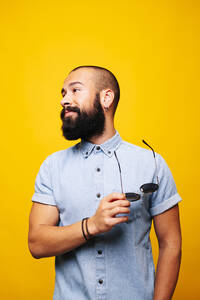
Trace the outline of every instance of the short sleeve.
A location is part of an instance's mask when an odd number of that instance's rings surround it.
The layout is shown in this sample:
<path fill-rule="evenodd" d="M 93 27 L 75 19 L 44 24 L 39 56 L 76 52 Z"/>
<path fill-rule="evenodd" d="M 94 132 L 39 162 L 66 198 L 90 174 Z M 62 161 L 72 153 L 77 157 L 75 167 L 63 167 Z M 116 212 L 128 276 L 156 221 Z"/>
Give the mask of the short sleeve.
<path fill-rule="evenodd" d="M 150 207 L 150 212 L 151 216 L 154 216 L 159 214 L 163 212 L 172 207 L 182 200 L 181 196 L 178 194 L 175 182 L 171 172 L 167 164 L 164 159 L 160 154 L 156 153 L 156 158 L 158 174 L 159 186 L 158 190 L 152 194 Z"/>
<path fill-rule="evenodd" d="M 52 186 L 51 177 L 50 161 L 49 156 L 44 160 L 44 161 L 40 167 L 39 171 L 36 177 L 35 184 L 35 191 L 32 197 L 32 201 L 43 203 L 45 204 L 56 205 L 55 199 L 54 199 Z"/>

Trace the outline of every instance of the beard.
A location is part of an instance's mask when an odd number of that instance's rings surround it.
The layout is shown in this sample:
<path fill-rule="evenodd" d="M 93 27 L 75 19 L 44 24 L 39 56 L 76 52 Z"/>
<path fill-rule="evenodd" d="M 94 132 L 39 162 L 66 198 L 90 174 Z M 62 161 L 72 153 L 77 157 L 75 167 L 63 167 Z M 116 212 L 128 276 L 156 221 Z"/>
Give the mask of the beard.
<path fill-rule="evenodd" d="M 60 114 L 60 117 L 62 121 L 62 127 L 61 127 L 63 135 L 67 140 L 76 140 L 80 138 L 86 140 L 90 139 L 91 137 L 100 135 L 104 132 L 105 122 L 105 117 L 104 112 L 100 103 L 100 96 L 97 92 L 95 97 L 93 109 L 91 111 L 87 112 L 84 110 L 81 112 L 78 108 L 74 107 L 67 107 L 67 110 L 71 111 L 75 111 L 78 115 L 73 118 L 72 116 L 65 117 L 65 108 L 63 108 Z"/>

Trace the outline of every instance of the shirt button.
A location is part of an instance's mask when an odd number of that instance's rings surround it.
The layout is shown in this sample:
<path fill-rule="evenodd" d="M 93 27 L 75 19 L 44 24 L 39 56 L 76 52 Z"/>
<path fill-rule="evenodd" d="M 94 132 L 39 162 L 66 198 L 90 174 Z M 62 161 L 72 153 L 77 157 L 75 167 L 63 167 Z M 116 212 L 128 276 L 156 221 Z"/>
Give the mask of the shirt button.
<path fill-rule="evenodd" d="M 101 279 L 99 279 L 99 283 L 102 284 L 103 282 L 103 280 Z"/>
<path fill-rule="evenodd" d="M 86 152 L 86 155 L 88 155 L 88 152 Z"/>
<path fill-rule="evenodd" d="M 98 254 L 102 254 L 102 250 L 98 250 Z"/>
<path fill-rule="evenodd" d="M 100 193 L 97 193 L 97 194 L 98 199 L 101 195 Z"/>
<path fill-rule="evenodd" d="M 97 168 L 98 173 L 100 170 L 100 168 Z"/>
<path fill-rule="evenodd" d="M 111 154 L 111 151 L 108 151 L 109 154 Z"/>
<path fill-rule="evenodd" d="M 99 150 L 100 148 L 100 146 L 97 146 L 96 149 Z"/>

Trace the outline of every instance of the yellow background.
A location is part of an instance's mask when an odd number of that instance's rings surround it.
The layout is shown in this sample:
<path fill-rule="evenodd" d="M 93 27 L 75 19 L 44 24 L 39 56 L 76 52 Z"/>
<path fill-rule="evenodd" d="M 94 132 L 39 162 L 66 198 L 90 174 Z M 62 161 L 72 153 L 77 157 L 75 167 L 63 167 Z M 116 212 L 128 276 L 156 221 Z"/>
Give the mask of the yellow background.
<path fill-rule="evenodd" d="M 62 84 L 69 71 L 78 66 L 87 64 L 105 67 L 112 71 L 118 79 L 121 90 L 121 97 L 115 117 L 115 126 L 124 140 L 143 147 L 142 138 L 151 144 L 155 151 L 163 156 L 171 170 L 179 193 L 183 199 L 179 206 L 181 218 L 183 241 L 183 254 L 180 274 L 173 300 L 199 300 L 200 290 L 200 261 L 199 220 L 200 202 L 198 193 L 199 185 L 199 89 L 200 78 L 199 73 L 199 5 L 199 1 L 126 1 L 66 1 L 26 1 L 1 1 L 0 17 L 1 21 L 1 147 L 1 216 L 0 220 L 1 236 L 0 250 L 1 254 L 1 300 L 16 299 L 52 299 L 54 287 L 54 257 L 37 260 L 32 257 L 28 249 L 28 221 L 34 187 L 35 178 L 41 164 L 46 156 L 54 152 L 71 146 L 79 141 L 66 141 L 62 136 L 61 130 L 60 111 L 61 90 Z M 153 246 L 155 263 L 158 255 L 157 241 L 153 231 L 151 235 Z"/>

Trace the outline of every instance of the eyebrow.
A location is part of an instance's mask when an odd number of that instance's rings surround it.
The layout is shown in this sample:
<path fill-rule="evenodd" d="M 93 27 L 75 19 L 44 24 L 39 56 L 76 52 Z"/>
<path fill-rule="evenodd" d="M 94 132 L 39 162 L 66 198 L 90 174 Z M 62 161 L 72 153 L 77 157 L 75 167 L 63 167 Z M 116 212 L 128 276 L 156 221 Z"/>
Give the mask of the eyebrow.
<path fill-rule="evenodd" d="M 78 84 L 84 85 L 82 82 L 78 81 L 73 81 L 75 82 L 71 82 L 69 85 L 69 87 L 73 85 Z M 63 88 L 62 87 L 61 92 L 62 96 L 64 92 L 65 94 L 65 89 Z"/>

